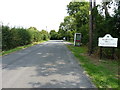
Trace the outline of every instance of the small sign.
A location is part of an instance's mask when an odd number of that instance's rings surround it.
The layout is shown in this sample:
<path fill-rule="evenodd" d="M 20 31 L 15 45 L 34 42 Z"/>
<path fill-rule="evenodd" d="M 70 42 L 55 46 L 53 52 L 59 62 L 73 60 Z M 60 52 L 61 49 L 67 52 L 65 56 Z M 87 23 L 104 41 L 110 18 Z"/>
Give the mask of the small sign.
<path fill-rule="evenodd" d="M 75 33 L 74 38 L 74 45 L 75 47 L 78 43 L 78 46 L 80 46 L 81 40 L 81 33 Z"/>
<path fill-rule="evenodd" d="M 106 34 L 103 38 L 99 37 L 99 39 L 98 46 L 109 47 L 117 47 L 118 38 L 113 38 L 110 34 Z"/>

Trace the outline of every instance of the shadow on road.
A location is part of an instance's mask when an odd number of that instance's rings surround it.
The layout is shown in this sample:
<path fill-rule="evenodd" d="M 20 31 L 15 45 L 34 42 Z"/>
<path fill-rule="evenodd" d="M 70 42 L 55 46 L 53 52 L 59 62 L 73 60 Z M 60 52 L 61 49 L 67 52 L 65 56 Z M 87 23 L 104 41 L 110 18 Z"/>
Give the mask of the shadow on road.
<path fill-rule="evenodd" d="M 28 89 L 29 87 L 36 88 L 71 88 L 93 88 L 93 86 L 89 80 L 90 79 L 87 79 L 83 71 L 79 66 L 75 60 L 74 60 L 73 56 L 66 47 L 63 43 L 63 41 L 53 40 L 52 41 L 48 41 L 48 42 L 37 45 L 34 46 L 29 48 L 3 57 L 3 63 L 2 63 L 4 67 L 3 71 L 3 80 L 10 79 L 5 76 L 4 76 L 5 74 L 9 74 L 9 72 L 13 72 L 12 77 L 14 77 L 14 76 L 17 72 L 20 73 L 19 71 L 23 72 L 21 76 L 19 76 L 19 82 L 12 82 L 16 84 L 16 85 L 20 82 L 25 82 L 26 84 L 26 88 L 28 85 Z M 20 86 L 19 85 L 17 86 L 13 86 L 19 88 Z M 24 88 L 23 86 L 22 88 Z"/>

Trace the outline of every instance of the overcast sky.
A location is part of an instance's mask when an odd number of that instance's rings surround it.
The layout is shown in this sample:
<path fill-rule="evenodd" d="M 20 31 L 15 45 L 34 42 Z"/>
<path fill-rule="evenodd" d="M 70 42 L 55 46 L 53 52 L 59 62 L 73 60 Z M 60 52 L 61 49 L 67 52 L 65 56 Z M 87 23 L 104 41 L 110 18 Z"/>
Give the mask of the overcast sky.
<path fill-rule="evenodd" d="M 31 26 L 33 26 L 40 30 L 42 29 L 46 29 L 46 25 L 47 26 L 48 31 L 52 29 L 54 29 L 58 30 L 60 23 L 61 22 L 62 22 L 65 16 L 67 16 L 66 4 L 67 6 L 71 0 L 0 0 L 0 12 L 3 12 L 0 15 L 0 21 L 4 22 L 2 23 L 4 24 L 8 24 L 8 22 L 11 27 L 11 25 L 14 26 L 22 26 L 27 28 Z"/>
<path fill-rule="evenodd" d="M 49 31 L 53 29 L 55 29 L 57 32 L 60 24 L 63 20 L 66 15 L 67 17 L 67 12 L 66 7 L 69 3 L 72 0 L 0 0 L 0 13 L 1 11 L 0 18 L 0 22 L 3 22 L 4 25 L 8 24 L 8 25 L 13 27 L 15 26 L 19 26 L 27 28 L 31 26 L 35 27 L 39 30 L 46 29 L 46 26 L 48 31 Z"/>

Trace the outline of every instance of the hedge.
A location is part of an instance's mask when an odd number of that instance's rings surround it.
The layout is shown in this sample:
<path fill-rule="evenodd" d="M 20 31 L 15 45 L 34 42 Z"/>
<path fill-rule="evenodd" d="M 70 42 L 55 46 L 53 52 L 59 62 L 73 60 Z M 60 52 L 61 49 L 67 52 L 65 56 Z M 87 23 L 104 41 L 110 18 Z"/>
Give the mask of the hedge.
<path fill-rule="evenodd" d="M 38 31 L 35 27 L 31 27 L 27 29 L 23 28 L 19 28 L 13 27 L 15 28 L 9 28 L 11 27 L 7 26 L 2 25 L 2 51 L 7 50 L 20 46 L 26 45 L 34 42 L 38 42 L 42 40 L 46 40 L 49 39 L 49 35 L 47 31 L 43 30 L 42 31 Z"/>

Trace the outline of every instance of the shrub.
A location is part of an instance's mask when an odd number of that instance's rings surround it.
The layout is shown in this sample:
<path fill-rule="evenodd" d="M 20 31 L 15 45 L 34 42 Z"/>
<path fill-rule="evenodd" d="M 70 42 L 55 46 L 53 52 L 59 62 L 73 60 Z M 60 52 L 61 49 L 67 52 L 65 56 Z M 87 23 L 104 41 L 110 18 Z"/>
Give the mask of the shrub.
<path fill-rule="evenodd" d="M 4 26 L 3 24 L 2 29 L 2 50 L 8 50 L 14 48 L 18 46 L 21 46 L 29 44 L 33 42 L 38 42 L 42 40 L 46 40 L 49 39 L 49 35 L 47 31 L 43 30 L 41 32 L 36 29 L 35 27 L 31 27 L 27 29 L 23 28 L 19 28 L 13 27 L 15 28 L 11 28 L 8 26 Z"/>

